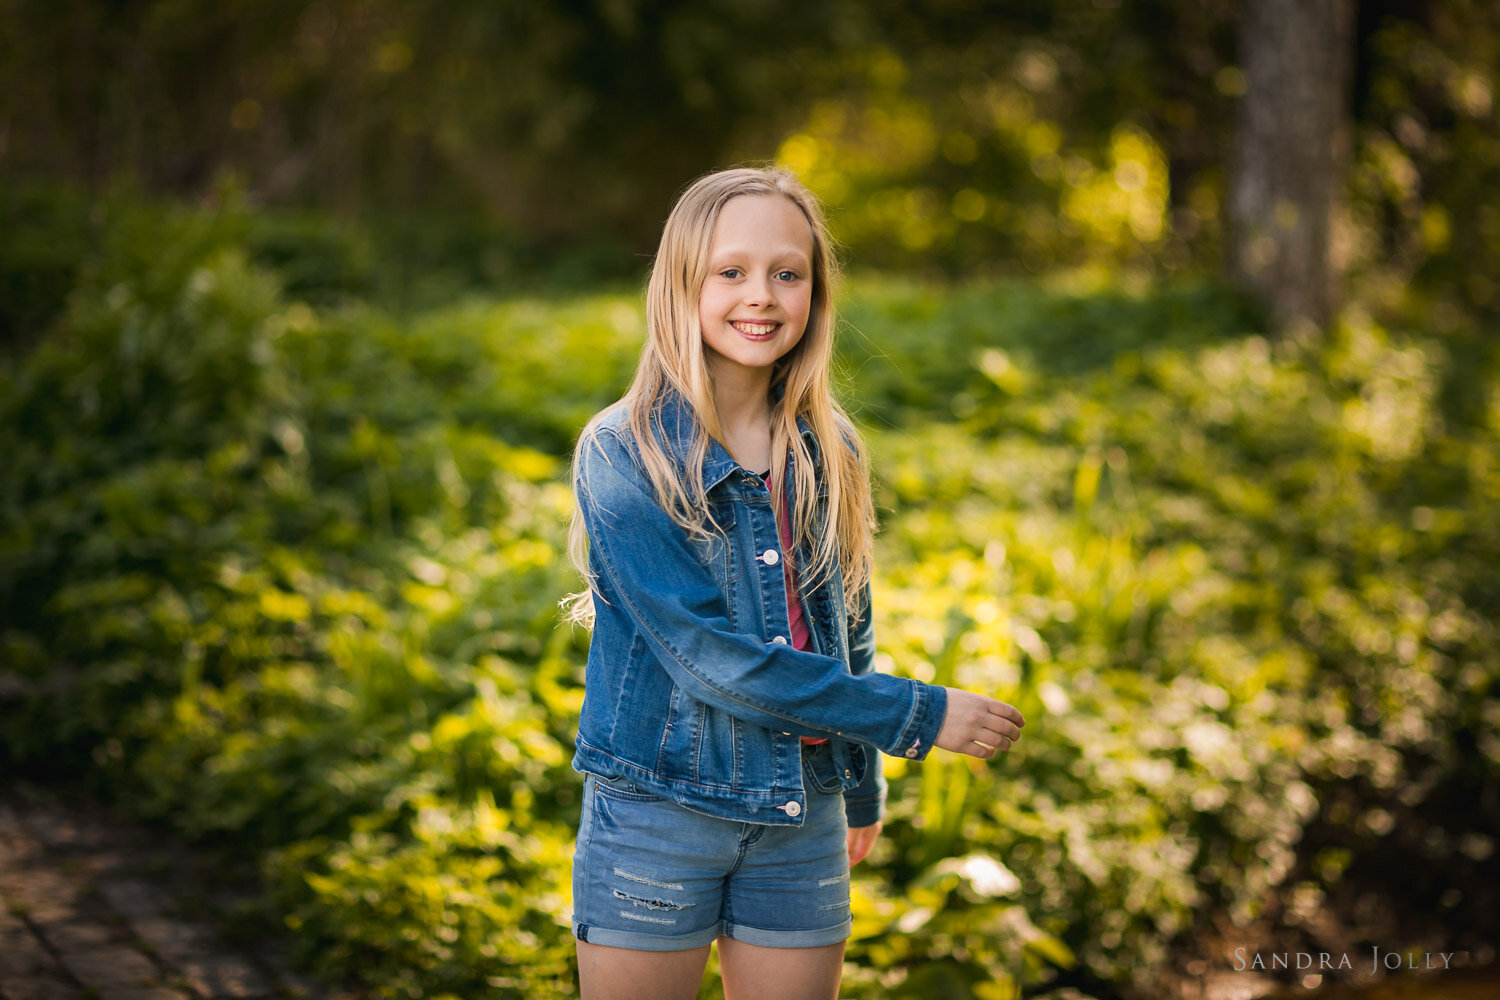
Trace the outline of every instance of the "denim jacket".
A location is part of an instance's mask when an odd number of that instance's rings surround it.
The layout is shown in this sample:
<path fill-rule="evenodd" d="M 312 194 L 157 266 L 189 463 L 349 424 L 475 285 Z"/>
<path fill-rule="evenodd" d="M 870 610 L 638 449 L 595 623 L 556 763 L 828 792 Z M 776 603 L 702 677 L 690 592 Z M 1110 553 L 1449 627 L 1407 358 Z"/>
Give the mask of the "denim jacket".
<path fill-rule="evenodd" d="M 800 827 L 806 804 L 801 736 L 829 738 L 833 767 L 817 778 L 824 791 L 843 790 L 850 826 L 869 826 L 880 818 L 885 792 L 878 751 L 913 759 L 926 757 L 946 712 L 946 689 L 872 671 L 874 644 L 867 588 L 858 618 L 848 616 L 838 573 L 801 593 L 814 651 L 801 651 L 790 645 L 783 559 L 769 491 L 760 477 L 740 467 L 721 445 L 711 440 L 702 468 L 709 509 L 720 530 L 698 540 L 672 521 L 655 498 L 622 406 L 600 417 L 579 449 L 573 477 L 588 538 L 595 614 L 574 768 L 629 781 L 695 811 L 737 821 Z M 669 395 L 658 408 L 652 423 L 668 455 L 686 462 L 697 427 L 692 408 L 679 396 Z M 819 443 L 804 423 L 802 434 L 817 466 Z M 798 566 L 807 565 L 811 555 L 797 551 Z"/>

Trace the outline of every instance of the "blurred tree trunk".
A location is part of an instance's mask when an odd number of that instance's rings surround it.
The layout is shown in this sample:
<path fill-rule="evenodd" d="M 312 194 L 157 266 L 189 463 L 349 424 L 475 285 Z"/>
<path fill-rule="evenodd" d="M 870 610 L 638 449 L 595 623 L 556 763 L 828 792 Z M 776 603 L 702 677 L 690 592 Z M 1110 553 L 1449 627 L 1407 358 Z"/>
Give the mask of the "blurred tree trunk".
<path fill-rule="evenodd" d="M 1244 0 L 1241 13 L 1240 46 L 1246 89 L 1240 103 L 1228 196 L 1229 241 L 1227 259 L 1232 279 L 1267 305 L 1279 330 L 1308 325 L 1324 328 L 1338 307 L 1338 279 L 1331 252 L 1334 213 L 1342 190 L 1350 140 L 1349 90 L 1353 61 L 1355 10 L 1353 0 Z"/>

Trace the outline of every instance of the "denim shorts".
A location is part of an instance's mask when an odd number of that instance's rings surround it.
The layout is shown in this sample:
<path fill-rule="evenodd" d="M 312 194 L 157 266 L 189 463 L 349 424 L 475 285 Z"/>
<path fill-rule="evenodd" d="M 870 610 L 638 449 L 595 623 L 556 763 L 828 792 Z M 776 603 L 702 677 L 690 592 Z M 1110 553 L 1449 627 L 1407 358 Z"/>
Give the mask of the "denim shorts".
<path fill-rule="evenodd" d="M 845 811 L 841 792 L 819 791 L 810 764 L 805 764 L 806 816 L 801 827 L 773 826 L 708 817 L 656 796 L 625 779 L 586 775 L 581 820 L 573 866 L 574 909 L 573 933 L 581 942 L 647 951 L 685 950 L 708 944 L 722 935 L 758 946 L 790 948 L 826 946 L 846 940 L 852 930 Z M 804 759 L 828 752 L 826 748 L 808 747 Z"/>

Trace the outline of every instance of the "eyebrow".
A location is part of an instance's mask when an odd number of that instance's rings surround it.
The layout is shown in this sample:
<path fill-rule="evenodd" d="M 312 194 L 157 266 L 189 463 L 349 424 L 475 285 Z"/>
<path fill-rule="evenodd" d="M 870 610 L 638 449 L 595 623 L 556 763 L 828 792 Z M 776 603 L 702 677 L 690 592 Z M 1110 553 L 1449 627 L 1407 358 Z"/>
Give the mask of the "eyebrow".
<path fill-rule="evenodd" d="M 812 257 L 801 249 L 794 247 L 786 247 L 773 252 L 769 258 L 774 262 L 780 263 L 790 260 L 805 267 L 811 267 Z M 711 267 L 748 255 L 749 251 L 743 248 L 729 247 L 712 254 L 709 259 Z"/>

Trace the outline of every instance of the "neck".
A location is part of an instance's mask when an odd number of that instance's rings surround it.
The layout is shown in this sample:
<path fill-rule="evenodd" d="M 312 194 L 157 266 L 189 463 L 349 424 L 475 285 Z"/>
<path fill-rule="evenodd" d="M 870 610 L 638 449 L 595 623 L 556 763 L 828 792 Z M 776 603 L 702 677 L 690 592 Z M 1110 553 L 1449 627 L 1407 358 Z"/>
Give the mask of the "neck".
<path fill-rule="evenodd" d="M 771 374 L 769 369 L 746 370 L 722 366 L 714 372 L 713 391 L 714 403 L 727 448 L 733 458 L 744 467 L 758 472 L 764 470 L 769 463 L 771 410 L 770 401 Z"/>

